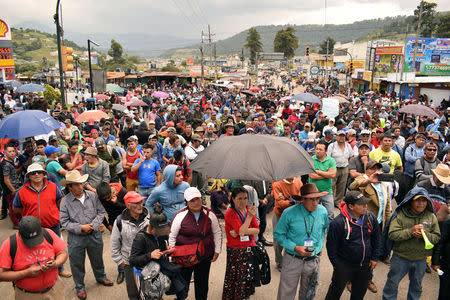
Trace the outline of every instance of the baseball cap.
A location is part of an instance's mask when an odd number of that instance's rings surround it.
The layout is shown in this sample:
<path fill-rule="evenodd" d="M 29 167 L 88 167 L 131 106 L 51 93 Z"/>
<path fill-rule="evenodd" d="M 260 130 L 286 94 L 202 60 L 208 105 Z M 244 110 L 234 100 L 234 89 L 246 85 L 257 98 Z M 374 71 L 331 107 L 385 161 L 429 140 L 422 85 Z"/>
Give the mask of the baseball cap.
<path fill-rule="evenodd" d="M 186 201 L 190 201 L 195 198 L 201 197 L 202 196 L 199 190 L 195 187 L 190 187 L 186 189 L 184 193 L 184 197 Z"/>
<path fill-rule="evenodd" d="M 96 156 L 98 156 L 98 152 L 96 148 L 92 147 L 87 147 L 86 151 L 85 149 L 85 154 Z"/>
<path fill-rule="evenodd" d="M 344 199 L 344 201 L 347 205 L 352 204 L 352 205 L 359 204 L 366 204 L 371 201 L 371 200 L 358 191 L 348 191 Z"/>
<path fill-rule="evenodd" d="M 37 155 L 33 156 L 32 160 L 32 164 L 38 163 L 40 164 L 44 164 L 45 162 L 45 157 L 41 155 Z"/>
<path fill-rule="evenodd" d="M 197 141 L 202 142 L 202 141 L 201 137 L 197 134 L 193 134 L 191 138 L 193 141 Z"/>
<path fill-rule="evenodd" d="M 150 119 L 149 124 L 155 124 L 155 121 L 153 120 L 151 120 Z"/>
<path fill-rule="evenodd" d="M 380 168 L 378 169 L 382 169 L 382 167 L 383 167 L 381 163 L 380 163 L 376 161 L 372 160 L 368 162 L 366 166 L 366 169 L 371 169 L 375 167 Z"/>
<path fill-rule="evenodd" d="M 339 130 L 337 133 L 337 135 L 346 135 L 346 132 L 342 130 Z"/>
<path fill-rule="evenodd" d="M 102 140 L 104 139 L 100 137 L 96 139 L 95 142 L 95 147 L 98 148 L 103 148 L 106 144 L 104 140 Z"/>
<path fill-rule="evenodd" d="M 363 130 L 362 130 L 360 134 L 363 135 L 363 134 L 366 135 L 370 135 L 371 134 L 370 130 L 365 129 Z"/>
<path fill-rule="evenodd" d="M 253 131 L 254 133 L 254 128 L 252 127 L 250 127 L 245 130 L 247 131 Z"/>
<path fill-rule="evenodd" d="M 43 242 L 43 229 L 40 224 L 37 218 L 33 216 L 23 216 L 19 223 L 19 234 L 23 242 L 27 248 L 31 248 L 35 247 L 39 245 Z"/>
<path fill-rule="evenodd" d="M 132 203 L 137 203 L 146 198 L 142 196 L 141 195 L 134 191 L 130 191 L 125 194 L 124 199 L 125 204 Z"/>
<path fill-rule="evenodd" d="M 361 143 L 358 145 L 358 149 L 362 147 L 363 146 L 365 146 L 369 148 L 370 150 L 371 148 L 371 147 L 369 143 Z"/>
<path fill-rule="evenodd" d="M 327 135 L 327 134 L 334 135 L 335 135 L 334 131 L 330 129 L 326 129 L 328 130 L 325 130 L 324 134 Z"/>
<path fill-rule="evenodd" d="M 176 129 L 173 127 L 169 127 L 169 129 L 168 127 L 166 131 L 169 132 L 176 132 Z"/>
<path fill-rule="evenodd" d="M 44 152 L 46 156 L 49 156 L 56 152 L 58 152 L 62 149 L 59 147 L 55 147 L 51 145 L 46 147 L 45 146 Z"/>
<path fill-rule="evenodd" d="M 127 142 L 130 141 L 138 141 L 138 139 L 136 135 L 133 135 L 127 138 Z"/>
<path fill-rule="evenodd" d="M 198 126 L 195 130 L 195 132 L 204 132 L 204 128 L 202 126 Z"/>
<path fill-rule="evenodd" d="M 266 121 L 266 123 L 273 122 L 273 119 L 272 118 L 268 118 Z"/>
<path fill-rule="evenodd" d="M 211 122 L 207 124 L 207 128 L 215 128 L 215 127 L 214 123 Z"/>

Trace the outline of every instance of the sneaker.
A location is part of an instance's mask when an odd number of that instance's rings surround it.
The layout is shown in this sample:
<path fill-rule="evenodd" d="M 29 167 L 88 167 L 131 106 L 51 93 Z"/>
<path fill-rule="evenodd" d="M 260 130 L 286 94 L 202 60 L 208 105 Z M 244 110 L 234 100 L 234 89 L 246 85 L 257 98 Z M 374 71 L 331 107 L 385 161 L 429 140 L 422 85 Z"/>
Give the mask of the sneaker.
<path fill-rule="evenodd" d="M 368 288 L 371 292 L 376 293 L 377 293 L 377 288 L 374 282 L 372 281 L 371 280 L 368 284 Z"/>

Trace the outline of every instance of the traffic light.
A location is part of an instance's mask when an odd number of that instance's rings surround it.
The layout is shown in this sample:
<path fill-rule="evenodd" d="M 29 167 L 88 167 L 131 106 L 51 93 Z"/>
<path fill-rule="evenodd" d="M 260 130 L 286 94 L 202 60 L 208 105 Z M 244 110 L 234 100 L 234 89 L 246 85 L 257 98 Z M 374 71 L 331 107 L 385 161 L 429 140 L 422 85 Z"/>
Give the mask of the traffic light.
<path fill-rule="evenodd" d="M 349 68 L 349 73 L 352 74 L 353 70 L 353 63 L 354 62 L 350 61 Z"/>
<path fill-rule="evenodd" d="M 64 46 L 62 46 L 61 49 L 62 62 L 62 66 L 63 72 L 69 71 L 73 71 L 74 69 L 74 67 L 72 63 L 74 61 L 74 57 L 72 56 L 73 52 L 73 48 Z"/>
<path fill-rule="evenodd" d="M 309 51 L 310 49 L 308 45 L 306 48 L 306 56 L 309 56 Z"/>

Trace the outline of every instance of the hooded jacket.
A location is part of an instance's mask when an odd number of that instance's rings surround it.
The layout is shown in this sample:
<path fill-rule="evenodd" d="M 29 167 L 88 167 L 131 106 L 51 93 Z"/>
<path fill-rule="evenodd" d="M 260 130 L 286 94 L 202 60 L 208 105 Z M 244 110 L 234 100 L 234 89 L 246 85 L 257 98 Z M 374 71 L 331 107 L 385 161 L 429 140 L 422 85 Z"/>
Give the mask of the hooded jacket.
<path fill-rule="evenodd" d="M 329 227 L 326 246 L 328 255 L 333 267 L 341 264 L 356 266 L 368 266 L 370 260 L 378 261 L 381 253 L 380 241 L 381 237 L 380 227 L 376 217 L 369 209 L 366 214 L 362 216 L 363 220 L 361 225 L 353 221 L 347 210 L 347 205 L 344 201 L 339 207 L 341 212 L 337 217 L 332 220 Z"/>
<path fill-rule="evenodd" d="M 163 207 L 163 211 L 166 215 L 168 219 L 168 223 L 170 224 L 176 212 L 180 210 L 185 207 L 184 195 L 184 191 L 189 187 L 188 183 L 183 181 L 180 185 L 174 186 L 174 179 L 176 171 L 178 167 L 177 165 L 168 165 L 165 169 L 163 173 L 165 178 L 164 182 L 159 186 L 154 189 L 152 193 L 147 200 L 145 204 L 149 211 L 149 212 L 153 212 L 153 204 L 159 202 Z"/>
<path fill-rule="evenodd" d="M 383 235 L 384 256 L 389 253 L 392 247 L 394 253 L 402 258 L 413 261 L 421 260 L 431 255 L 432 250 L 426 250 L 423 238 L 415 238 L 412 234 L 412 226 L 419 224 L 424 224 L 427 237 L 432 244 L 438 243 L 440 239 L 440 232 L 437 219 L 431 202 L 428 193 L 425 189 L 418 187 L 414 187 L 405 197 L 404 199 L 396 209 L 386 226 L 386 229 Z M 421 214 L 414 214 L 410 208 L 410 201 L 417 195 L 423 195 L 427 197 L 428 201 L 426 208 Z"/>

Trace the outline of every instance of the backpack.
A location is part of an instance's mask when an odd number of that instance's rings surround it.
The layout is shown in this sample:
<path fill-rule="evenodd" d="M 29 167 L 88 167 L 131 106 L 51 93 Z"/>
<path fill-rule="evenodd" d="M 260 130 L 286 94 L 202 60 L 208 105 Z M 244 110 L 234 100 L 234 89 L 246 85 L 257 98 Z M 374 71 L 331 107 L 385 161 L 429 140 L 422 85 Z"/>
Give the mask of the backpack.
<path fill-rule="evenodd" d="M 16 255 L 17 249 L 17 238 L 16 234 L 12 234 L 9 239 L 10 239 L 10 248 L 11 266 L 11 270 L 13 270 L 14 260 Z M 47 229 L 43 228 L 43 235 L 45 239 L 49 244 L 53 245 L 53 239 L 49 232 L 48 233 Z"/>

